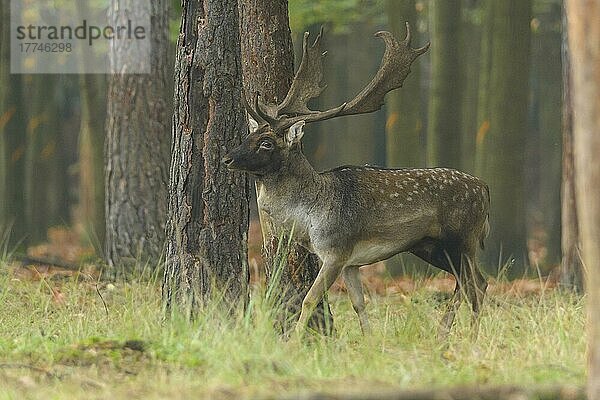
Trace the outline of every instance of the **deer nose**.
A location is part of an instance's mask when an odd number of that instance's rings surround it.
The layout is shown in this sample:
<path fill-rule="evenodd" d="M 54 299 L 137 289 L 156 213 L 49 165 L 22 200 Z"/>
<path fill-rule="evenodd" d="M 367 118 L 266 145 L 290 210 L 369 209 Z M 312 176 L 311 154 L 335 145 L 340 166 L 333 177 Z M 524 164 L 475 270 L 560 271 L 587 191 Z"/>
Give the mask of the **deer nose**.
<path fill-rule="evenodd" d="M 233 158 L 231 156 L 227 155 L 222 158 L 221 162 L 227 166 L 228 168 L 233 162 Z"/>

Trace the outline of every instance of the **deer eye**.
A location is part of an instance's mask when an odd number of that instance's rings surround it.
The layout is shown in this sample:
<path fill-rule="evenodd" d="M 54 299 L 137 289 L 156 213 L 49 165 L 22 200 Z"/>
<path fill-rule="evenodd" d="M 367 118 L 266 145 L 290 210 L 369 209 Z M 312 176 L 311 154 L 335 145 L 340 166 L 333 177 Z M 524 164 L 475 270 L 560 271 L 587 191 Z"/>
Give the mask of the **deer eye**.
<path fill-rule="evenodd" d="M 259 145 L 260 149 L 271 150 L 274 148 L 274 144 L 271 141 L 267 140 L 262 140 Z"/>

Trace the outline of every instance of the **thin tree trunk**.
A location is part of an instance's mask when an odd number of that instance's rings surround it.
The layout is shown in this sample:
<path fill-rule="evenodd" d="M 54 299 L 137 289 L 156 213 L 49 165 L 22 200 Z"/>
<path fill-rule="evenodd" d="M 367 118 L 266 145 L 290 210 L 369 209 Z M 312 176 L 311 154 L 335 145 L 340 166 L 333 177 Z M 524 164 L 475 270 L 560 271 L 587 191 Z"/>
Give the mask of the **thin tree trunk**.
<path fill-rule="evenodd" d="M 530 0 L 505 0 L 503 1 L 492 1 L 487 5 L 493 9 L 487 13 L 491 20 L 485 22 L 493 25 L 491 38 L 487 37 L 483 53 L 488 51 L 487 46 L 490 46 L 491 66 L 487 77 L 487 62 L 482 63 L 481 78 L 481 89 L 486 91 L 483 95 L 482 123 L 478 135 L 478 174 L 491 186 L 491 223 L 492 229 L 487 252 L 492 260 L 497 259 L 501 253 L 503 263 L 507 257 L 514 258 L 519 266 L 526 261 L 525 213 L 524 200 L 524 161 L 525 133 L 528 128 L 527 114 L 529 93 L 528 89 L 530 61 L 530 24 L 532 4 Z"/>
<path fill-rule="evenodd" d="M 173 138 L 168 207 L 166 261 L 163 288 L 163 300 L 167 310 L 178 309 L 191 317 L 197 314 L 206 301 L 213 297 L 222 297 L 229 306 L 246 299 L 249 276 L 247 261 L 248 201 L 248 183 L 244 174 L 229 172 L 220 162 L 225 153 L 238 144 L 246 131 L 245 114 L 241 104 L 241 73 L 239 26 L 237 0 L 184 0 L 181 29 L 177 47 L 173 127 Z"/>
<path fill-rule="evenodd" d="M 429 99 L 428 128 L 427 137 L 427 165 L 459 168 L 461 157 L 461 136 L 460 132 L 461 112 L 459 57 L 459 30 L 461 15 L 461 5 L 460 0 L 434 0 L 431 4 L 431 40 L 434 44 L 431 49 L 431 93 Z"/>
<path fill-rule="evenodd" d="M 459 56 L 461 60 L 460 71 L 461 95 L 461 121 L 460 130 L 457 134 L 461 135 L 461 169 L 470 173 L 475 173 L 475 159 L 477 124 L 477 110 L 479 81 L 477 77 L 479 73 L 479 63 L 481 55 L 481 26 L 473 21 L 472 15 L 481 10 L 481 4 L 467 0 L 462 0 L 462 8 L 464 11 L 461 19 L 462 23 L 459 28 L 460 34 L 460 41 Z"/>
<path fill-rule="evenodd" d="M 540 132 L 540 146 L 537 150 L 540 160 L 539 168 L 542 168 L 539 184 L 540 190 L 540 210 L 544 220 L 541 226 L 543 231 L 538 239 L 546 249 L 544 258 L 540 258 L 544 265 L 555 265 L 559 262 L 561 241 L 560 228 L 561 209 L 560 205 L 561 167 L 561 152 L 557 151 L 561 140 L 561 107 L 563 86 L 562 81 L 561 63 L 556 61 L 561 59 L 561 36 L 556 27 L 560 24 L 561 14 L 560 5 L 553 4 L 548 12 L 537 17 L 541 19 L 544 27 L 540 27 L 536 35 L 540 43 L 541 53 L 539 57 L 541 67 L 539 77 L 540 88 L 539 95 L 539 112 L 538 117 Z"/>
<path fill-rule="evenodd" d="M 560 280 L 562 285 L 579 291 L 583 289 L 583 276 L 580 251 L 579 227 L 575 186 L 575 173 L 573 147 L 573 103 L 572 84 L 571 63 L 568 45 L 568 38 L 567 33 L 568 25 L 566 9 L 563 9 L 563 42 L 562 49 L 563 71 L 563 113 L 562 172 L 562 194 L 561 198 L 562 212 L 561 236 L 562 258 L 560 268 Z"/>
<path fill-rule="evenodd" d="M 62 122 L 64 119 L 64 106 L 58 98 L 54 108 L 56 112 L 54 118 L 54 123 L 55 127 L 52 131 L 48 132 L 48 142 L 43 154 L 48 160 L 48 165 L 49 175 L 47 197 L 47 209 L 49 226 L 70 225 L 70 209 L 68 175 L 68 158 L 69 150 L 65 142 L 67 135 Z M 64 77 L 57 77 L 58 96 L 68 96 L 66 87 L 68 78 Z"/>
<path fill-rule="evenodd" d="M 106 172 L 105 182 L 106 202 L 106 258 L 113 274 L 118 272 L 133 273 L 135 268 L 149 262 L 152 267 L 156 267 L 164 250 L 170 141 L 167 93 L 168 41 L 169 2 L 165 0 L 154 0 L 148 3 L 135 0 L 112 0 L 113 18 L 119 18 L 117 10 L 128 9 L 131 15 L 150 15 L 152 23 L 150 74 L 113 74 L 109 79 L 105 162 Z M 130 51 L 127 43 L 119 43 L 121 47 L 114 49 L 113 58 L 124 59 L 123 53 Z"/>
<path fill-rule="evenodd" d="M 285 97 L 293 79 L 294 72 L 293 67 L 294 55 L 289 25 L 287 0 L 239 0 L 241 20 L 240 29 L 241 33 L 244 87 L 247 98 L 251 98 L 257 92 L 261 93 L 267 102 L 280 102 Z M 283 330 L 289 329 L 288 321 L 293 321 L 290 317 L 298 314 L 304 297 L 317 276 L 319 269 L 318 257 L 294 242 L 287 255 L 287 261 L 283 266 L 281 281 L 284 286 L 280 290 L 284 295 L 282 308 L 284 315 L 279 315 Z M 259 211 L 263 233 L 263 248 L 265 259 L 267 281 L 270 282 L 276 262 L 275 257 L 279 239 L 284 232 L 274 226 L 272 220 L 265 214 Z M 322 330 L 331 327 L 331 315 L 325 298 L 316 309 L 309 325 Z M 258 185 L 257 194 L 262 190 Z"/>
<path fill-rule="evenodd" d="M 4 0 L 0 6 L 1 11 L 0 46 L 0 197 L 0 230 L 10 229 L 9 243 L 2 243 L 11 247 L 18 243 L 24 243 L 26 233 L 24 187 L 25 155 L 26 144 L 25 119 L 23 111 L 22 84 L 22 75 L 10 75 L 10 2 Z"/>
<path fill-rule="evenodd" d="M 378 66 L 377 57 L 373 55 L 374 46 L 382 45 L 372 37 L 372 25 L 365 21 L 364 23 L 354 26 L 348 34 L 344 35 L 345 46 L 337 50 L 343 53 L 346 60 L 342 65 L 331 65 L 337 70 L 346 68 L 346 75 L 347 96 L 342 102 L 352 98 L 361 91 L 370 77 L 375 75 Z M 359 165 L 372 164 L 376 161 L 376 147 L 375 114 L 365 114 L 346 117 L 346 129 L 340 129 L 335 132 L 338 136 L 338 142 L 334 150 L 343 164 Z"/>
<path fill-rule="evenodd" d="M 586 270 L 588 361 L 588 399 L 593 400 L 600 400 L 600 204 L 598 200 L 600 196 L 600 147 L 600 23 L 600 2 L 591 0 L 567 0 L 568 20 L 568 38 L 571 57 L 573 100 L 573 126 L 576 198 L 583 260 Z"/>
<path fill-rule="evenodd" d="M 57 113 L 55 96 L 56 76 L 40 75 L 35 75 L 28 86 L 30 95 L 28 101 L 30 105 L 27 129 L 28 140 L 27 145 L 25 169 L 25 212 L 27 224 L 27 236 L 32 243 L 37 243 L 45 240 L 50 218 L 47 201 L 50 176 L 49 160 L 51 155 L 50 140 L 57 132 Z"/>
<path fill-rule="evenodd" d="M 104 190 L 104 144 L 105 134 L 104 125 L 106 117 L 106 92 L 105 77 L 101 75 L 81 74 L 79 78 L 79 85 L 81 104 L 81 121 L 79 139 L 79 189 L 78 226 L 79 233 L 95 247 L 99 255 L 103 250 L 105 235 Z M 76 2 L 78 14 L 83 17 L 89 14 L 87 2 Z M 84 56 L 80 61 L 84 66 L 86 70 L 91 70 L 90 60 Z"/>
<path fill-rule="evenodd" d="M 100 75 L 80 75 L 81 120 L 79 148 L 79 218 L 81 234 L 89 240 L 99 250 L 103 249 L 105 227 L 104 212 L 104 171 L 103 164 L 105 105 L 106 92 L 104 83 Z"/>
<path fill-rule="evenodd" d="M 494 0 L 483 0 L 482 5 L 482 34 L 479 61 L 477 108 L 476 122 L 477 130 L 475 140 L 475 172 L 479 173 L 483 171 L 485 157 L 483 145 L 484 140 L 489 131 L 490 125 L 490 110 L 489 106 L 491 96 L 490 92 L 492 60 L 493 28 L 494 8 Z"/>

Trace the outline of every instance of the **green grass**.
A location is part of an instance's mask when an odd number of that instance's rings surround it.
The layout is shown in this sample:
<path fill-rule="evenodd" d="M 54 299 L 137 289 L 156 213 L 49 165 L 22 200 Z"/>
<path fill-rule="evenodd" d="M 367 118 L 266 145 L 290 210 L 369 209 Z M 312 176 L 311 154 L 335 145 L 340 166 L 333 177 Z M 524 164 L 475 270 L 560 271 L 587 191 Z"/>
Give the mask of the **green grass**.
<path fill-rule="evenodd" d="M 336 331 L 333 337 L 310 337 L 306 340 L 282 339 L 273 328 L 269 310 L 255 293 L 251 314 L 225 315 L 214 310 L 206 310 L 193 324 L 177 319 L 163 320 L 159 285 L 151 283 L 100 284 L 99 290 L 108 307 L 108 313 L 93 281 L 77 280 L 30 282 L 17 280 L 12 275 L 0 272 L 0 399 L 43 398 L 174 398 L 178 396 L 200 398 L 231 398 L 233 394 L 249 397 L 299 393 L 311 390 L 328 391 L 346 391 L 391 388 L 423 388 L 467 384 L 583 384 L 585 379 L 584 303 L 581 297 L 552 289 L 536 296 L 520 297 L 507 294 L 489 295 L 482 317 L 479 338 L 473 341 L 468 309 L 463 306 L 448 341 L 440 342 L 435 336 L 443 306 L 439 296 L 423 287 L 406 296 L 370 297 L 368 308 L 374 333 L 370 338 L 361 336 L 356 318 L 345 295 L 331 295 Z M 62 294 L 58 296 L 52 291 L 58 288 Z"/>

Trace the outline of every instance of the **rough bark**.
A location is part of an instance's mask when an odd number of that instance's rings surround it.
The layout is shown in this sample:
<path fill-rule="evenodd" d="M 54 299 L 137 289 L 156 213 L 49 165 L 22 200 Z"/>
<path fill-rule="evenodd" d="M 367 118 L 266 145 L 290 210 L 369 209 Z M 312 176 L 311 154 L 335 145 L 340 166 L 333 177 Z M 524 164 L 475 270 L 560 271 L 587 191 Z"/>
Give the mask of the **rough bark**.
<path fill-rule="evenodd" d="M 492 229 L 490 238 L 486 241 L 488 260 L 498 260 L 499 253 L 503 262 L 509 257 L 515 260 L 517 265 L 522 265 L 526 260 L 525 215 L 524 200 L 524 160 L 525 134 L 528 128 L 528 120 L 527 115 L 529 94 L 528 89 L 530 61 L 530 38 L 531 0 L 489 1 L 488 20 L 483 23 L 492 25 L 491 37 L 486 37 L 482 53 L 483 60 L 481 74 L 480 89 L 483 96 L 480 132 L 478 132 L 478 174 L 490 185 L 491 199 L 491 223 Z M 489 69 L 485 58 L 488 51 L 490 58 Z"/>
<path fill-rule="evenodd" d="M 24 243 L 26 230 L 25 215 L 24 182 L 25 148 L 26 137 L 25 118 L 23 111 L 22 82 L 22 75 L 10 75 L 10 25 L 9 21 L 10 9 L 10 2 L 4 1 L 0 4 L 2 27 L 0 31 L 0 167 L 0 230 L 10 229 L 10 236 L 7 245 L 11 247 L 18 243 Z"/>
<path fill-rule="evenodd" d="M 294 55 L 289 24 L 287 0 L 239 0 L 241 20 L 240 27 L 242 46 L 244 88 L 247 98 L 252 98 L 252 94 L 259 91 L 268 102 L 279 102 L 285 97 L 293 79 L 293 71 Z M 319 262 L 316 256 L 294 242 L 287 255 L 287 262 L 282 264 L 281 289 L 284 315 L 279 315 L 283 330 L 289 328 L 288 321 L 292 321 L 301 309 L 302 300 L 318 274 Z M 260 213 L 267 280 L 270 281 L 276 265 L 275 257 L 279 239 L 284 232 L 275 227 L 266 214 Z M 309 325 L 314 328 L 326 329 L 332 326 L 326 298 L 316 309 Z M 258 193 L 262 190 L 257 186 Z"/>
<path fill-rule="evenodd" d="M 142 15 L 148 13 L 151 17 L 151 54 L 149 74 L 113 74 L 109 80 L 107 120 L 106 125 L 105 189 L 106 197 L 106 259 L 113 272 L 134 273 L 136 267 L 149 262 L 152 267 L 156 267 L 164 250 L 170 140 L 167 93 L 168 43 L 169 0 L 156 0 L 147 3 L 134 0 L 112 0 L 112 10 L 128 8 L 133 15 Z M 119 43 L 121 47 L 115 49 L 114 58 L 124 58 L 117 53 L 128 52 L 127 43 Z"/>
<path fill-rule="evenodd" d="M 238 144 L 247 130 L 244 111 L 241 104 L 241 70 L 239 29 L 237 0 L 185 0 L 176 57 L 172 155 L 170 172 L 165 269 L 163 288 L 163 300 L 167 310 L 177 309 L 192 317 L 213 297 L 222 298 L 228 306 L 246 300 L 249 277 L 247 262 L 248 200 L 248 183 L 244 174 L 229 172 L 220 162 L 225 153 Z"/>
<path fill-rule="evenodd" d="M 573 126 L 576 198 L 583 262 L 586 269 L 588 358 L 588 399 L 593 400 L 600 399 L 600 204 L 598 200 L 600 196 L 600 147 L 600 23 L 600 2 L 589 0 L 567 0 L 568 20 L 568 36 L 571 61 L 573 96 Z"/>
<path fill-rule="evenodd" d="M 581 263 L 578 216 L 575 193 L 575 173 L 573 147 L 573 107 L 572 80 L 567 32 L 568 26 L 566 10 L 563 10 L 563 37 L 562 50 L 563 72 L 563 94 L 562 157 L 561 224 L 561 238 L 562 258 L 560 268 L 560 282 L 564 287 L 581 291 L 583 287 L 583 272 Z"/>
<path fill-rule="evenodd" d="M 431 92 L 429 98 L 428 127 L 427 134 L 427 164 L 431 166 L 437 166 L 459 168 L 461 157 L 461 136 L 460 132 L 461 112 L 459 57 L 459 30 L 461 14 L 461 0 L 434 0 L 431 4 L 431 40 L 434 44 L 431 49 Z"/>

